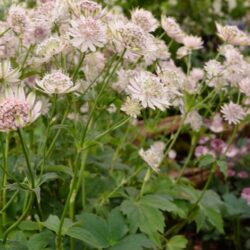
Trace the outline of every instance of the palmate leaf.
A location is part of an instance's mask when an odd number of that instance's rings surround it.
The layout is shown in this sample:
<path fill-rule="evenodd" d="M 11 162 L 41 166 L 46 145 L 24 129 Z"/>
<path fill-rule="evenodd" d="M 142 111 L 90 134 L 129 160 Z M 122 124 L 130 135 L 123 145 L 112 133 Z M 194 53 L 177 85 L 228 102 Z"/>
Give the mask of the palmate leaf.
<path fill-rule="evenodd" d="M 43 232 L 36 234 L 32 235 L 28 242 L 28 249 L 31 250 L 44 250 L 48 245 L 51 239 L 52 241 L 53 237 L 53 236 L 52 232 L 48 231 L 44 232 Z"/>
<path fill-rule="evenodd" d="M 163 233 L 165 225 L 165 219 L 162 212 L 163 211 L 173 212 L 181 214 L 184 218 L 185 212 L 180 210 L 169 197 L 170 196 L 159 194 L 153 195 L 147 195 L 138 201 L 128 200 L 124 201 L 121 206 L 121 210 L 127 217 L 128 221 L 130 225 L 130 229 L 131 233 L 135 233 L 139 228 L 141 232 L 146 233 L 149 237 L 151 239 L 158 245 L 160 245 L 160 234 L 158 233 Z"/>
<path fill-rule="evenodd" d="M 60 219 L 55 215 L 50 215 L 47 220 L 41 223 L 42 225 L 50 230 L 55 232 L 56 234 L 58 231 L 60 223 Z M 73 225 L 72 221 L 70 219 L 66 218 L 64 221 L 64 223 L 62 229 L 62 234 L 65 234 Z"/>
<path fill-rule="evenodd" d="M 155 247 L 154 245 L 145 235 L 141 234 L 137 234 L 133 235 L 130 235 L 121 240 L 118 244 L 108 249 L 111 250 L 129 250 L 127 249 L 136 250 L 142 250 L 146 248 L 151 249 L 155 249 Z"/>
<path fill-rule="evenodd" d="M 224 204 L 218 195 L 218 194 L 211 190 L 208 190 L 199 204 L 199 208 L 198 213 L 196 218 L 197 230 L 198 231 L 203 228 L 204 225 L 205 227 L 205 222 L 206 220 L 210 222 L 210 224 L 214 226 L 220 233 L 224 233 L 223 222 L 221 211 L 224 206 Z"/>
<path fill-rule="evenodd" d="M 77 217 L 78 221 L 77 226 L 72 227 L 67 231 L 66 235 L 84 242 L 90 246 L 96 249 L 102 248 L 103 249 L 121 249 L 117 247 L 119 246 L 123 248 L 132 246 L 136 249 L 140 250 L 142 246 L 146 246 L 150 247 L 154 244 L 144 235 L 130 235 L 125 237 L 128 231 L 128 228 L 122 215 L 119 208 L 111 210 L 106 220 L 94 214 L 88 213 L 84 213 L 78 216 Z M 137 239 L 139 242 L 132 242 Z"/>
<path fill-rule="evenodd" d="M 102 241 L 102 239 L 99 239 L 95 236 L 94 236 L 88 231 L 80 227 L 73 227 L 69 229 L 66 234 L 67 235 L 73 238 L 80 240 L 84 242 L 90 246 L 95 248 L 98 249 L 107 247 L 107 243 Z"/>

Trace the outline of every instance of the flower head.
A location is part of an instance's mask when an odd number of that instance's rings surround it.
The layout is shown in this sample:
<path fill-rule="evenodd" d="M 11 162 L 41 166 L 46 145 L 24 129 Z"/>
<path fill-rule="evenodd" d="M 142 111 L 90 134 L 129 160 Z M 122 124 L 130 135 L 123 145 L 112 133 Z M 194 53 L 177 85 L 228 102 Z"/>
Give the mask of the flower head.
<path fill-rule="evenodd" d="M 244 78 L 239 82 L 240 91 L 246 95 L 246 96 L 250 97 L 250 78 L 248 77 Z"/>
<path fill-rule="evenodd" d="M 203 42 L 201 38 L 196 36 L 185 36 L 183 39 L 183 43 L 185 47 L 191 50 L 197 50 L 202 48 L 203 46 Z"/>
<path fill-rule="evenodd" d="M 163 84 L 160 79 L 155 75 L 147 71 L 140 71 L 134 78 L 130 79 L 130 83 L 127 89 L 128 94 L 134 99 L 139 100 L 144 108 L 149 107 L 153 109 L 158 108 L 161 110 L 165 110 L 166 108 L 170 106 L 168 95 L 170 91 L 170 89 L 163 85 Z"/>
<path fill-rule="evenodd" d="M 229 25 L 223 26 L 217 23 L 216 24 L 218 35 L 223 41 L 233 45 L 240 46 L 246 46 L 250 45 L 250 39 L 243 31 L 239 30 L 237 26 L 231 26 Z"/>
<path fill-rule="evenodd" d="M 184 37 L 186 37 L 186 35 L 182 30 L 179 25 L 174 18 L 170 17 L 162 16 L 161 21 L 161 23 L 162 27 L 169 37 L 176 41 L 176 42 L 181 43 L 183 42 Z"/>
<path fill-rule="evenodd" d="M 140 115 L 140 110 L 141 112 L 142 107 L 139 101 L 137 100 L 132 99 L 129 97 L 128 96 L 124 104 L 122 105 L 121 110 L 125 112 L 128 115 L 134 118 L 137 118 L 138 115 Z"/>
<path fill-rule="evenodd" d="M 131 22 L 125 23 L 121 22 L 117 22 L 112 25 L 110 25 L 110 27 L 112 34 L 114 43 L 118 51 L 122 51 L 123 49 L 127 49 L 127 51 L 143 55 L 143 52 L 151 51 L 156 48 L 155 47 L 152 41 L 151 36 L 147 33 L 139 26 Z"/>
<path fill-rule="evenodd" d="M 88 17 L 80 16 L 79 18 L 71 21 L 71 27 L 69 31 L 69 34 L 71 38 L 70 41 L 73 46 L 79 49 L 83 52 L 85 52 L 89 50 L 92 51 L 96 51 L 97 46 L 98 47 L 103 47 L 107 40 L 106 37 L 106 29 L 104 24 L 99 20 L 92 17 Z"/>
<path fill-rule="evenodd" d="M 185 120 L 185 124 L 189 124 L 194 131 L 199 131 L 203 124 L 202 118 L 198 112 L 194 110 L 194 111 L 189 112 L 187 115 L 187 116 Z"/>
<path fill-rule="evenodd" d="M 245 201 L 246 199 L 247 204 L 250 205 L 250 187 L 247 187 L 243 189 L 241 193 L 241 199 L 242 197 Z"/>
<path fill-rule="evenodd" d="M 239 123 L 245 116 L 246 114 L 242 107 L 238 104 L 236 104 L 232 102 L 228 103 L 230 104 L 226 104 L 221 108 L 221 112 L 223 116 L 223 117 L 229 124 L 233 124 L 235 125 Z"/>
<path fill-rule="evenodd" d="M 42 62 L 47 62 L 54 56 L 60 53 L 65 49 L 66 45 L 66 43 L 62 38 L 54 36 L 52 36 L 50 37 L 38 45 L 35 52 L 36 56 L 40 58 L 38 59 Z"/>
<path fill-rule="evenodd" d="M 209 124 L 208 126 L 211 131 L 215 133 L 219 133 L 223 131 L 224 130 L 224 126 L 222 118 L 220 114 L 218 113 L 216 113 L 212 119 L 212 120 Z"/>
<path fill-rule="evenodd" d="M 58 70 L 46 75 L 42 80 L 36 82 L 39 89 L 48 94 L 63 94 L 67 93 L 72 92 L 78 89 L 79 85 L 78 84 L 74 85 L 75 84 L 71 81 L 70 77 L 64 74 L 60 71 Z"/>
<path fill-rule="evenodd" d="M 102 6 L 99 4 L 93 1 L 89 0 L 81 0 L 77 2 L 77 7 L 84 16 L 96 16 L 101 14 L 102 12 Z"/>
<path fill-rule="evenodd" d="M 158 27 L 159 26 L 158 22 L 154 17 L 151 12 L 147 11 L 143 9 L 138 9 L 138 8 L 134 10 L 131 15 L 132 22 L 139 26 L 146 32 L 151 32 L 155 31 Z"/>
<path fill-rule="evenodd" d="M 140 149 L 139 154 L 142 158 L 155 172 L 159 172 L 159 167 L 161 162 L 162 162 L 164 155 L 165 144 L 163 142 L 159 141 L 157 141 L 147 150 Z"/>
<path fill-rule="evenodd" d="M 37 117 L 41 114 L 42 103 L 40 101 L 36 102 L 35 94 L 31 93 L 26 97 L 24 90 L 21 86 L 17 88 L 9 88 L 1 95 L 0 100 L 0 131 L 9 132 L 7 131 L 14 130 L 24 127 L 35 121 Z"/>
<path fill-rule="evenodd" d="M 7 18 L 7 22 L 9 26 L 13 31 L 17 33 L 21 33 L 24 32 L 29 23 L 28 17 L 25 9 L 19 6 L 16 6 L 12 5 L 9 10 L 8 16 Z"/>

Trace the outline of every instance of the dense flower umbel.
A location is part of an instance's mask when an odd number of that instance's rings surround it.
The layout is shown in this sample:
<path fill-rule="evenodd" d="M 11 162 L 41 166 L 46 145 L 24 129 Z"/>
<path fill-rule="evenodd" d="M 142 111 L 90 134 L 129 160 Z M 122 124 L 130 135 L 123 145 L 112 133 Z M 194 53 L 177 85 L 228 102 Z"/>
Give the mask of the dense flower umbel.
<path fill-rule="evenodd" d="M 249 36 L 244 33 L 243 31 L 239 30 L 237 26 L 231 26 L 229 25 L 223 26 L 217 23 L 216 22 L 217 32 L 218 30 L 218 35 L 223 41 L 233 45 L 240 46 L 246 46 L 250 45 L 250 40 Z"/>
<path fill-rule="evenodd" d="M 235 125 L 239 123 L 245 116 L 246 114 L 242 107 L 238 104 L 236 104 L 232 102 L 228 103 L 230 104 L 224 104 L 222 108 L 221 107 L 221 112 L 223 116 L 223 117 L 229 124 L 233 124 Z"/>
<path fill-rule="evenodd" d="M 162 162 L 164 155 L 165 144 L 163 142 L 159 141 L 157 141 L 147 150 L 140 149 L 139 152 L 139 154 L 142 158 L 155 172 L 159 172 L 160 171 L 159 168 L 161 162 Z"/>
<path fill-rule="evenodd" d="M 153 109 L 157 108 L 161 110 L 164 110 L 170 106 L 168 95 L 168 92 L 170 92 L 170 89 L 168 87 L 164 86 L 160 79 L 155 75 L 147 71 L 141 71 L 140 73 L 130 80 L 130 83 L 128 87 L 127 91 L 132 98 L 140 101 L 142 105 L 144 108 L 149 107 Z"/>
<path fill-rule="evenodd" d="M 159 24 L 157 20 L 154 17 L 151 12 L 147 11 L 143 9 L 136 9 L 132 12 L 131 16 L 132 22 L 139 26 L 146 32 L 152 32 L 156 30 L 158 28 Z"/>
<path fill-rule="evenodd" d="M 23 8 L 19 6 L 14 6 L 14 5 L 10 7 L 7 19 L 7 22 L 9 26 L 14 32 L 19 33 L 24 32 L 27 27 L 29 22 L 26 10 Z"/>
<path fill-rule="evenodd" d="M 63 94 L 75 91 L 76 90 L 80 87 L 79 86 L 78 84 L 74 85 L 75 84 L 71 81 L 70 77 L 64 74 L 60 71 L 55 71 L 51 73 L 46 75 L 42 80 L 36 82 L 39 89 L 48 94 Z"/>
<path fill-rule="evenodd" d="M 128 96 L 124 104 L 122 105 L 121 110 L 125 112 L 128 115 L 134 118 L 137 118 L 140 114 L 140 110 L 141 112 L 142 107 L 139 101 L 137 100 L 132 99 L 129 97 Z"/>
<path fill-rule="evenodd" d="M 69 32 L 70 37 L 71 37 L 70 41 L 72 45 L 83 52 L 85 52 L 89 50 L 92 51 L 96 51 L 97 46 L 98 47 L 103 47 L 107 40 L 106 37 L 106 30 L 104 24 L 99 20 L 92 17 L 88 17 L 80 16 L 79 18 L 71 21 L 71 26 L 72 26 Z"/>
<path fill-rule="evenodd" d="M 0 131 L 9 132 L 7 131 L 14 130 L 24 127 L 35 121 L 37 117 L 41 114 L 42 103 L 40 101 L 36 102 L 36 98 L 35 94 L 31 93 L 26 97 L 24 90 L 21 86 L 17 88 L 8 88 L 5 92 L 1 94 L 0 101 Z"/>
<path fill-rule="evenodd" d="M 174 18 L 170 17 L 162 16 L 161 21 L 161 23 L 162 27 L 169 37 L 176 41 L 176 42 L 181 43 L 182 43 L 184 38 L 186 35 L 182 30 L 179 25 L 175 20 Z"/>
<path fill-rule="evenodd" d="M 113 36 L 113 40 L 115 44 L 118 51 L 125 49 L 134 53 L 138 53 L 142 55 L 143 55 L 143 52 L 152 51 L 156 47 L 152 48 L 151 46 L 153 46 L 152 40 L 151 40 L 149 35 L 139 26 L 131 22 L 125 24 L 122 22 L 120 22 L 110 27 Z"/>

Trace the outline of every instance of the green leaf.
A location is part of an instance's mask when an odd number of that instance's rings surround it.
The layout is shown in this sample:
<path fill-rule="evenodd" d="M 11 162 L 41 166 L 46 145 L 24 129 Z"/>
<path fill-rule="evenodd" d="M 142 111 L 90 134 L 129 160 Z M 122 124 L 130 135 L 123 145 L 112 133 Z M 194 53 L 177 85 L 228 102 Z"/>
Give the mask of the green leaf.
<path fill-rule="evenodd" d="M 181 218 L 185 218 L 186 214 L 184 210 L 181 209 L 174 203 L 173 198 L 167 195 L 161 194 L 155 194 L 153 195 L 148 195 L 144 196 L 141 200 L 141 204 L 154 207 L 162 210 L 165 211 L 173 213 L 181 217 Z"/>
<path fill-rule="evenodd" d="M 60 218 L 59 220 L 58 216 L 52 215 L 50 215 L 47 220 L 41 223 L 43 226 L 57 233 L 59 228 L 60 222 Z M 70 227 L 74 226 L 73 225 L 72 221 L 70 219 L 66 218 L 64 221 L 64 223 L 62 229 L 62 235 L 66 233 Z"/>
<path fill-rule="evenodd" d="M 70 176 L 73 176 L 72 168 L 71 170 L 69 167 L 61 165 L 53 165 L 51 166 L 47 166 L 45 170 L 48 172 L 58 172 L 63 173 Z"/>
<path fill-rule="evenodd" d="M 28 242 L 28 246 L 29 250 L 42 250 L 46 247 L 47 247 L 51 239 L 52 241 L 53 237 L 53 234 L 51 232 L 47 231 L 41 233 L 32 235 Z"/>
<path fill-rule="evenodd" d="M 66 235 L 68 235 L 83 241 L 89 245 L 96 248 L 105 248 L 113 246 L 117 244 L 128 232 L 128 228 L 122 215 L 120 211 L 120 208 L 116 208 L 111 211 L 108 215 L 107 221 L 104 219 L 94 214 L 86 213 L 80 214 L 82 215 L 77 216 L 78 221 L 77 225 L 79 226 L 70 228 Z"/>
<path fill-rule="evenodd" d="M 36 231 L 40 229 L 38 223 L 33 221 L 22 221 L 18 227 L 23 231 Z"/>
<path fill-rule="evenodd" d="M 3 250 L 29 250 L 27 246 L 23 243 L 19 241 L 14 241 L 10 242 L 6 247 L 5 245 L 5 249 L 4 247 Z M 2 250 L 2 247 L 1 249 Z"/>
<path fill-rule="evenodd" d="M 207 218 L 210 223 L 221 233 L 224 233 L 223 222 L 223 220 L 221 214 L 214 209 L 215 208 L 207 207 L 203 207 L 202 210 L 204 214 Z"/>
<path fill-rule="evenodd" d="M 45 173 L 45 174 L 41 176 L 39 183 L 39 185 L 41 185 L 47 182 L 58 178 L 58 175 L 55 173 Z"/>
<path fill-rule="evenodd" d="M 130 235 L 126 237 L 122 240 L 116 245 L 108 249 L 111 250 L 129 250 L 127 249 L 136 250 L 142 250 L 146 248 L 151 249 L 151 250 L 156 248 L 152 241 L 149 240 L 145 235 L 141 234 L 137 234 L 133 235 Z"/>
<path fill-rule="evenodd" d="M 161 211 L 157 208 L 155 208 L 153 204 L 150 205 L 144 204 L 140 201 L 135 201 L 127 200 L 122 203 L 121 207 L 121 211 L 127 216 L 128 221 L 130 225 L 130 232 L 134 233 L 136 232 L 138 228 L 149 236 L 149 238 L 153 240 L 156 244 L 160 245 L 160 237 L 159 232 L 163 233 L 165 225 L 165 219 Z"/>
<path fill-rule="evenodd" d="M 113 209 L 109 214 L 107 220 L 109 231 L 109 239 L 110 245 L 112 245 L 116 243 L 125 236 L 128 231 L 128 228 L 126 224 L 125 223 L 124 218 L 121 213 L 118 207 L 117 209 Z"/>
<path fill-rule="evenodd" d="M 206 155 L 202 157 L 201 158 L 199 162 L 199 166 L 202 167 L 208 166 L 215 162 L 215 160 L 213 156 L 211 155 Z"/>
<path fill-rule="evenodd" d="M 167 242 L 166 250 L 179 250 L 186 249 L 186 247 L 188 243 L 188 241 L 184 236 L 180 235 L 177 235 L 173 237 Z"/>
<path fill-rule="evenodd" d="M 96 249 L 105 248 L 108 246 L 105 242 L 104 244 L 103 241 L 98 239 L 98 238 L 85 229 L 78 227 L 73 227 L 69 229 L 66 234 L 67 235 L 73 238 L 80 240 L 84 242 L 90 246 L 96 248 Z"/>
<path fill-rule="evenodd" d="M 221 172 L 222 172 L 225 178 L 227 178 L 228 168 L 227 162 L 219 160 L 218 162 L 217 160 L 217 163 Z"/>
<path fill-rule="evenodd" d="M 240 198 L 237 198 L 234 194 L 230 193 L 223 195 L 223 198 L 225 202 L 226 215 L 230 217 L 235 217 L 242 216 L 250 218 L 249 217 L 249 207 L 246 202 L 246 201 Z"/>

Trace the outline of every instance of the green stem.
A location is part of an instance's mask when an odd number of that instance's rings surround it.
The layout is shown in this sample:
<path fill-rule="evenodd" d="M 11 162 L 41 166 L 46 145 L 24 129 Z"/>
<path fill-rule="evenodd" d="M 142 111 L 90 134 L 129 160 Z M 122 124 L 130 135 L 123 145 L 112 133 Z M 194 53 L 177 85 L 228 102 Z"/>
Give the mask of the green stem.
<path fill-rule="evenodd" d="M 63 212 L 61 216 L 60 222 L 57 234 L 56 243 L 56 250 L 62 250 L 62 229 L 64 224 L 64 220 L 66 216 L 69 206 L 71 198 L 75 189 L 75 186 L 77 182 L 77 173 L 75 173 L 71 182 L 70 189 L 70 191 L 67 197 L 67 199 L 64 207 Z"/>
<path fill-rule="evenodd" d="M 146 183 L 149 181 L 151 173 L 151 170 L 152 169 L 148 168 L 145 174 L 141 188 L 139 197 L 142 198 L 144 193 Z"/>
<path fill-rule="evenodd" d="M 82 134 L 81 141 L 81 147 L 82 145 L 84 140 L 89 126 L 91 121 L 94 114 L 94 112 L 100 97 L 108 84 L 110 80 L 113 76 L 117 69 L 120 63 L 121 62 L 126 51 L 125 49 L 122 54 L 119 58 L 116 64 L 111 72 L 103 82 L 101 89 L 98 94 L 96 98 L 93 106 L 90 112 L 87 123 L 84 130 Z"/>
<path fill-rule="evenodd" d="M 1 136 L 1 143 L 3 158 L 3 169 L 6 171 L 3 171 L 2 176 L 3 174 L 1 186 L 2 194 L 2 210 L 4 211 L 4 207 L 6 206 L 6 187 L 5 189 L 7 182 L 7 173 L 6 173 L 8 170 L 8 160 L 9 142 L 9 134 L 6 134 L 5 141 L 5 145 L 3 144 L 2 135 Z M 4 227 L 6 224 L 6 213 L 4 212 L 2 214 L 2 226 Z"/>
<path fill-rule="evenodd" d="M 15 191 L 15 192 L 9 200 L 3 207 L 0 211 L 0 214 L 3 214 L 5 210 L 9 207 L 14 199 L 15 199 L 19 192 L 19 190 Z"/>
<path fill-rule="evenodd" d="M 77 66 L 75 69 L 74 74 L 73 72 L 72 79 L 74 83 L 77 79 L 78 75 L 78 74 L 83 63 L 85 57 L 85 53 L 81 53 L 78 65 Z"/>
<path fill-rule="evenodd" d="M 185 121 L 187 114 L 185 114 L 182 119 L 179 125 L 177 132 L 175 133 L 173 138 L 171 142 L 166 150 L 164 154 L 164 158 L 166 157 L 176 142 L 178 138 L 183 127 L 183 125 Z"/>
<path fill-rule="evenodd" d="M 112 158 L 111 164 L 110 167 L 110 173 L 112 176 L 113 169 L 117 159 L 120 151 L 122 147 L 123 147 L 128 136 L 130 126 L 128 125 L 124 134 L 124 135 L 121 140 L 118 146 L 117 147 L 115 152 Z"/>
<path fill-rule="evenodd" d="M 184 164 L 176 181 L 177 185 L 178 184 L 180 180 L 184 173 L 184 172 L 188 165 L 190 161 L 192 156 L 197 143 L 197 136 L 198 135 L 194 134 L 192 136 L 191 142 L 191 146 L 187 157 Z"/>
<path fill-rule="evenodd" d="M 7 240 L 7 238 L 10 232 L 18 226 L 23 220 L 27 215 L 32 205 L 34 197 L 33 193 L 31 193 L 29 200 L 29 201 L 25 210 L 15 223 L 14 223 L 8 228 L 4 234 L 3 239 L 3 244 L 5 244 Z"/>
<path fill-rule="evenodd" d="M 35 181 L 33 173 L 31 164 L 30 155 L 27 147 L 24 141 L 21 129 L 18 129 L 17 131 L 20 139 L 22 148 L 25 158 L 28 170 L 30 177 L 31 184 L 32 190 L 35 186 Z"/>

